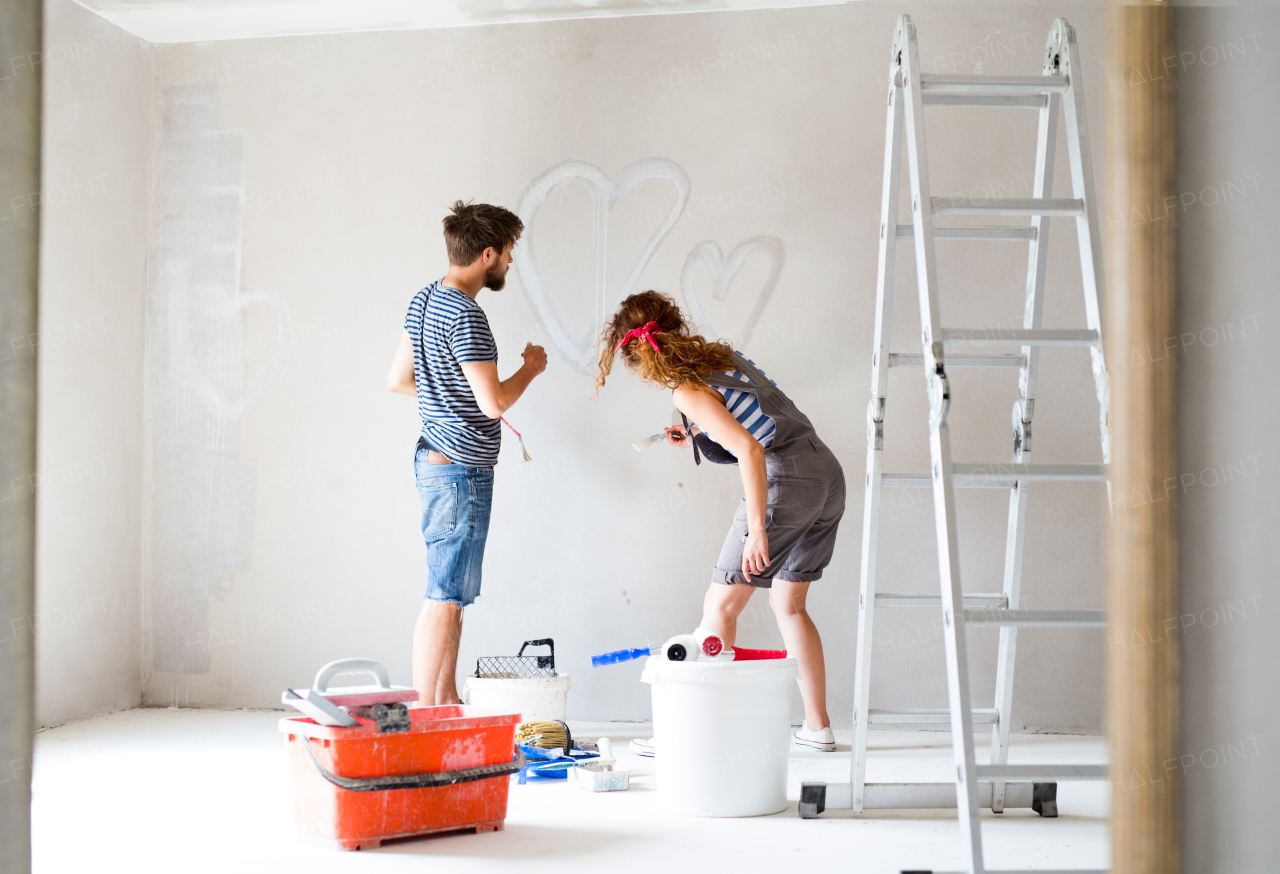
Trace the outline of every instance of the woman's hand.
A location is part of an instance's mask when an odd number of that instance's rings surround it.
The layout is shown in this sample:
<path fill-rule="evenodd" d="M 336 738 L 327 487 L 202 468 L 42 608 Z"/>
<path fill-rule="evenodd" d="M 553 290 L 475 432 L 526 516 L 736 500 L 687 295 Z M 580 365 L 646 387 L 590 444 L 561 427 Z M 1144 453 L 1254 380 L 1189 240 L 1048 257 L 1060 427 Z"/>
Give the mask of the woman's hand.
<path fill-rule="evenodd" d="M 749 577 L 761 574 L 765 567 L 769 566 L 768 542 L 767 533 L 761 528 L 749 532 L 744 546 L 742 564 L 742 572 Z"/>
<path fill-rule="evenodd" d="M 664 430 L 668 444 L 679 448 L 688 448 L 690 444 L 690 434 L 680 428 L 672 427 L 667 427 Z"/>

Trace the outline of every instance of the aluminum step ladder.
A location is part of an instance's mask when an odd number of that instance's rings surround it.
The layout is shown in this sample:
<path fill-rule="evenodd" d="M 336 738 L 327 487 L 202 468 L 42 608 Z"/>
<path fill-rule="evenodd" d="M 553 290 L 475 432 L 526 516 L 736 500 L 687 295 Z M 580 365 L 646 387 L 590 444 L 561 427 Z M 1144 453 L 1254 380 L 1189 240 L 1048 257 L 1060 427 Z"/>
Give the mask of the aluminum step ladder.
<path fill-rule="evenodd" d="M 1099 228 L 1075 34 L 1065 19 L 1057 19 L 1050 30 L 1042 76 L 923 75 L 913 23 L 903 14 L 895 29 L 890 71 L 871 389 L 855 686 L 854 739 L 849 784 L 803 783 L 799 815 L 810 818 L 829 808 L 958 808 L 968 874 L 983 874 L 980 808 L 1030 807 L 1045 816 L 1056 816 L 1057 780 L 1107 779 L 1106 765 L 1010 765 L 1008 759 L 1016 637 L 1018 627 L 1103 627 L 1103 610 L 1023 610 L 1019 604 L 1028 489 L 1031 482 L 1103 481 L 1110 454 L 1108 418 L 1109 391 L 1100 331 L 1098 292 L 1102 279 Z M 930 197 L 923 109 L 927 106 L 1030 109 L 1040 115 L 1032 198 L 978 201 Z M 934 240 L 1019 241 L 1029 246 L 1023 327 L 978 329 L 941 327 Z M 949 708 L 890 711 L 869 708 L 873 626 L 877 608 L 938 608 L 942 611 Z M 1036 464 L 1029 462 L 1039 349 L 1044 346 L 1088 348 L 1099 406 L 1102 463 Z M 973 464 L 952 461 L 947 418 L 951 399 L 946 367 L 1017 367 L 1020 393 L 1013 407 L 1013 450 L 1011 463 Z M 881 489 L 932 487 L 941 594 L 877 594 L 876 561 Z M 950 724 L 957 777 L 955 784 L 866 784 L 867 732 L 871 725 Z M 964 594 L 961 588 L 954 496 L 956 488 L 1006 488 L 1010 495 L 1002 593 Z M 929 401 L 930 471 L 907 474 L 882 472 L 883 430 L 890 367 L 923 367 Z M 1049 217 L 1074 217 L 1078 239 L 1087 325 L 1082 329 L 1042 329 Z M 889 350 L 896 240 L 913 241 L 922 331 L 922 353 L 894 353 Z M 969 624 L 1000 627 L 995 699 L 990 709 L 971 705 L 965 629 Z M 1065 118 L 1072 186 L 1071 198 L 1051 197 L 1059 107 Z M 935 215 L 1028 216 L 1030 225 L 934 228 Z M 912 224 L 899 224 L 899 184 L 904 133 L 911 191 Z M 975 763 L 973 725 L 992 725 L 990 765 Z M 1021 347 L 1019 352 L 986 354 L 972 347 Z M 947 346 L 962 348 L 961 354 L 943 355 Z"/>

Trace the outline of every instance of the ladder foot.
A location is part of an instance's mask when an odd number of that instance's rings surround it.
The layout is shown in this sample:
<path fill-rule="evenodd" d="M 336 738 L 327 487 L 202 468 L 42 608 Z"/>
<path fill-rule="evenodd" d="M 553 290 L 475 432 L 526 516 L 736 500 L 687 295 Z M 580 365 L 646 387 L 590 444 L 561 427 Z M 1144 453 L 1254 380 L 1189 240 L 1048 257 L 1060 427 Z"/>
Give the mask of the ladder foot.
<path fill-rule="evenodd" d="M 1047 818 L 1056 818 L 1058 814 L 1056 799 L 1057 783 L 1033 783 L 1033 794 L 1032 809 L 1042 817 Z"/>
<path fill-rule="evenodd" d="M 824 812 L 826 799 L 826 784 L 818 782 L 802 782 L 801 787 L 801 795 L 798 807 L 799 817 L 805 819 L 816 818 Z"/>

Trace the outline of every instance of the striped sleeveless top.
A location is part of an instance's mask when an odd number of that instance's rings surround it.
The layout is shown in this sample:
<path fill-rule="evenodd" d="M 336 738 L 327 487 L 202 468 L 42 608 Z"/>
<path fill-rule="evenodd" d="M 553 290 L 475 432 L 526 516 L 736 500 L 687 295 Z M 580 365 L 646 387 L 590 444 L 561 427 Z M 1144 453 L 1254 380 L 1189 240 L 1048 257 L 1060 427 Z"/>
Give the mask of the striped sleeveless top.
<path fill-rule="evenodd" d="M 714 386 L 710 386 L 724 397 L 728 412 L 766 449 L 772 446 L 776 425 L 772 417 L 765 415 L 761 409 L 755 393 L 746 390 Z M 742 371 L 724 371 L 729 377 L 751 384 L 755 383 Z M 763 374 L 765 372 L 750 358 L 746 359 Z M 776 381 L 770 379 L 771 383 L 776 386 Z M 741 356 L 741 351 L 735 350 Z"/>

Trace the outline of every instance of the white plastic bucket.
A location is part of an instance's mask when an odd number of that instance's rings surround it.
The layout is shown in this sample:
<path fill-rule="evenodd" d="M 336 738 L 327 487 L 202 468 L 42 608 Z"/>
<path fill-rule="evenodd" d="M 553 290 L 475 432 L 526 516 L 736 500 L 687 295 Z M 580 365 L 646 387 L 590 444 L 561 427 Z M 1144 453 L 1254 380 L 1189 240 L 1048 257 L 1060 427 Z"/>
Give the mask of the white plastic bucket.
<path fill-rule="evenodd" d="M 461 697 L 465 703 L 509 713 L 520 713 L 523 722 L 558 720 L 566 720 L 567 697 L 571 684 L 570 675 L 557 673 L 554 677 L 524 678 L 517 679 L 468 677 L 465 682 Z"/>
<path fill-rule="evenodd" d="M 777 813 L 787 808 L 786 789 L 791 738 L 790 693 L 798 673 L 795 659 L 672 662 L 656 657 L 648 658 L 641 680 L 652 685 L 658 803 L 668 811 L 695 816 L 720 817 L 758 816 Z"/>

